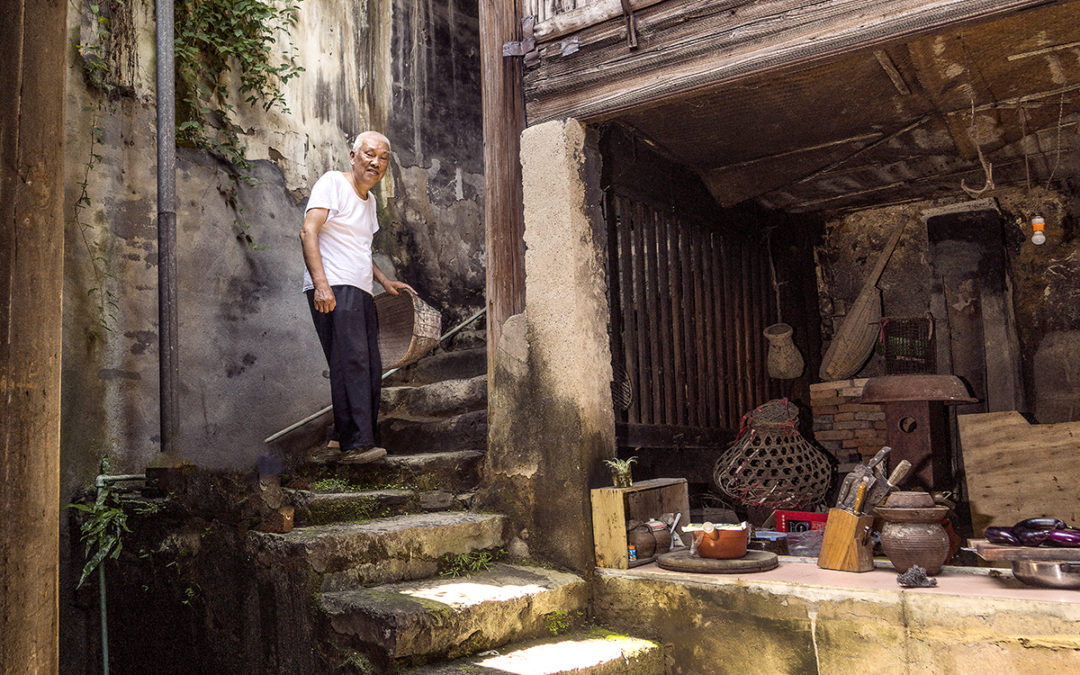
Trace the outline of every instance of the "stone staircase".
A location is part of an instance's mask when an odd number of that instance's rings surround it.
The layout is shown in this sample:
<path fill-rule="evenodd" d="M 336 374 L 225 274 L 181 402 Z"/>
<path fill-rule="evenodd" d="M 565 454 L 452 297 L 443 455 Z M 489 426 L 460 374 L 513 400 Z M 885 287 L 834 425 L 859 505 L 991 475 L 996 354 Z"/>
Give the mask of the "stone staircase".
<path fill-rule="evenodd" d="M 384 387 L 379 438 L 390 454 L 370 464 L 304 463 L 287 477 L 282 487 L 295 508 L 294 529 L 286 534 L 249 532 L 247 551 L 279 607 L 304 605 L 276 618 L 306 623 L 274 629 L 306 644 L 277 648 L 277 672 L 321 672 L 392 673 L 414 668 L 417 673 L 499 672 L 664 673 L 664 655 L 657 644 L 583 628 L 591 600 L 587 582 L 577 575 L 504 559 L 509 527 L 504 515 L 471 511 L 473 492 L 481 477 L 486 440 L 486 384 L 483 349 L 435 355 L 418 363 L 392 386 Z M 506 670 L 505 665 L 527 663 L 536 658 L 545 669 Z M 307 602 L 286 591 L 284 583 L 307 588 Z M 552 670 L 553 654 L 574 655 Z M 484 571 L 455 576 L 471 567 Z"/>

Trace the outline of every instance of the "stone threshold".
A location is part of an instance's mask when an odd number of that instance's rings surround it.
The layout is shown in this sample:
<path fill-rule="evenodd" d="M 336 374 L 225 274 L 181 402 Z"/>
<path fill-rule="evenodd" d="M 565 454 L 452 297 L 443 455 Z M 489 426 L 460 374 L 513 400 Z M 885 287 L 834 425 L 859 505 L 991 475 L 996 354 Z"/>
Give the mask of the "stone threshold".
<path fill-rule="evenodd" d="M 886 559 L 875 560 L 875 570 L 859 573 L 820 569 L 813 557 L 780 556 L 780 566 L 767 572 L 731 574 L 709 574 L 677 572 L 662 569 L 654 563 L 626 570 L 596 568 L 596 573 L 605 576 L 649 579 L 677 583 L 723 586 L 732 585 L 754 588 L 774 594 L 787 594 L 813 600 L 849 595 L 868 600 L 875 596 L 881 601 L 897 601 L 901 596 L 922 594 L 993 598 L 1008 600 L 1055 603 L 1080 603 L 1080 590 L 1045 588 L 1028 585 L 1014 578 L 1009 568 L 961 567 L 946 566 L 936 578 L 939 585 L 928 588 L 903 588 L 896 583 L 896 571 Z"/>

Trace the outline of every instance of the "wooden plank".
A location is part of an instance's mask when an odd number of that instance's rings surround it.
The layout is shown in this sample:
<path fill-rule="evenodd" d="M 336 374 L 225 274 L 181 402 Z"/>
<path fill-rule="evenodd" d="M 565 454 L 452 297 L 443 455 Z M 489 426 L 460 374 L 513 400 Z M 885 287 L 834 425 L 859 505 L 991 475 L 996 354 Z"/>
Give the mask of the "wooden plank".
<path fill-rule="evenodd" d="M 976 551 L 979 556 L 989 561 L 1002 561 L 1025 560 L 1048 561 L 1080 561 L 1080 548 L 1007 546 L 992 544 L 984 539 L 973 539 L 968 542 Z"/>
<path fill-rule="evenodd" d="M 640 403 L 640 421 L 651 422 L 652 399 L 653 393 L 649 376 L 652 365 L 647 336 L 648 319 L 646 309 L 646 274 L 643 225 L 641 221 L 641 204 L 634 200 L 630 204 L 633 226 L 633 267 L 634 271 L 633 294 L 633 305 L 630 309 L 636 314 L 635 350 L 638 360 L 637 384 Z"/>
<path fill-rule="evenodd" d="M 702 286 L 704 298 L 703 312 L 701 317 L 705 330 L 705 341 L 702 351 L 705 359 L 706 397 L 707 425 L 713 427 L 719 426 L 720 422 L 719 412 L 718 381 L 716 362 L 716 335 L 714 329 L 715 324 L 714 261 L 711 232 L 702 232 Z"/>
<path fill-rule="evenodd" d="M 685 380 L 685 351 L 683 341 L 683 299 L 683 275 L 680 260 L 679 234 L 680 224 L 673 216 L 669 216 L 669 260 L 672 273 L 672 315 L 671 319 L 673 352 L 674 358 L 675 398 L 676 416 L 670 421 L 675 424 L 686 424 L 688 419 L 686 407 Z"/>
<path fill-rule="evenodd" d="M 627 53 L 622 22 L 615 18 L 576 33 L 582 48 L 575 54 L 564 58 L 557 44 L 541 45 L 542 65 L 527 72 L 526 89 L 530 124 L 566 117 L 590 121 L 633 107 L 691 94 L 751 76 L 820 61 L 856 50 L 875 48 L 958 24 L 988 20 L 1025 8 L 1045 4 L 1045 0 L 898 0 L 871 2 L 864 0 L 825 0 L 809 3 L 798 0 L 723 2 L 715 0 L 668 0 L 636 13 L 642 49 Z"/>
<path fill-rule="evenodd" d="M 616 17 L 623 17 L 622 0 L 596 0 L 592 2 L 580 2 L 577 6 L 553 15 L 545 15 L 544 19 L 539 19 L 534 29 L 534 35 L 538 41 L 550 41 Z M 629 0 L 630 6 L 635 12 L 658 3 L 663 0 Z"/>
<path fill-rule="evenodd" d="M 619 267 L 619 245 L 618 218 L 616 214 L 616 199 L 613 193 L 609 190 L 604 192 L 604 213 L 608 230 L 607 242 L 608 252 L 608 298 L 611 326 L 611 340 L 613 375 L 613 387 L 621 387 L 622 381 L 620 374 L 626 375 L 626 358 L 623 343 L 622 278 Z M 626 410 L 616 403 L 613 395 L 614 414 L 617 421 L 626 420 Z"/>
<path fill-rule="evenodd" d="M 675 357 L 672 334 L 672 291 L 669 266 L 670 262 L 669 251 L 669 244 L 671 229 L 671 220 L 669 215 L 663 212 L 658 212 L 658 253 L 660 296 L 660 333 L 658 337 L 661 343 L 661 355 L 663 371 L 664 410 L 659 422 L 663 424 L 676 424 L 676 399 L 675 390 L 678 373 L 675 367 Z"/>
<path fill-rule="evenodd" d="M 727 428 L 690 427 L 682 425 L 651 425 L 627 423 L 628 424 L 617 423 L 616 434 L 619 447 L 634 448 L 719 448 L 729 443 L 733 433 Z"/>
<path fill-rule="evenodd" d="M 749 269 L 749 254 L 748 247 L 744 241 L 740 240 L 739 245 L 740 253 L 738 262 L 739 278 L 738 276 L 737 299 L 738 306 L 737 325 L 738 362 L 739 365 L 738 382 L 741 403 L 741 413 L 745 414 L 756 405 L 755 398 L 751 384 L 751 358 L 749 330 L 751 308 L 748 285 Z"/>
<path fill-rule="evenodd" d="M 637 327 L 633 301 L 632 234 L 632 225 L 629 220 L 628 207 L 629 201 L 623 197 L 617 197 L 615 201 L 618 232 L 620 240 L 619 270 L 622 280 L 622 294 L 621 299 L 624 323 L 621 338 L 626 359 L 625 364 L 627 374 L 633 391 L 631 405 L 628 411 L 628 421 L 639 422 L 641 418 L 639 369 L 637 355 Z"/>
<path fill-rule="evenodd" d="M 68 12 L 81 15 L 81 5 L 33 0 L 5 2 L 0 33 L 0 52 L 5 67 L 0 72 L 0 88 L 5 94 L 4 114 L 0 116 L 0 332 L 0 470 L 3 476 L 0 499 L 0 662 L 5 672 L 54 673 L 64 669 L 58 645 L 60 550 L 70 551 L 70 541 L 60 535 L 61 504 L 70 499 L 71 476 L 65 478 L 66 491 L 61 495 L 61 386 L 64 310 L 65 168 L 84 170 L 89 136 L 84 113 L 71 120 L 74 144 L 65 151 L 68 32 Z"/>
<path fill-rule="evenodd" d="M 484 213 L 486 249 L 487 362 L 490 385 L 495 369 L 495 356 L 503 324 L 507 318 L 523 311 L 525 307 L 524 249 L 524 221 L 522 201 L 522 178 L 520 158 L 520 135 L 525 126 L 525 114 L 522 90 L 522 61 L 502 57 L 502 42 L 520 39 L 520 10 L 516 0 L 479 0 L 479 19 L 484 160 Z"/>
<path fill-rule="evenodd" d="M 650 365 L 648 375 L 651 388 L 651 399 L 652 403 L 649 421 L 655 423 L 661 422 L 664 394 L 661 384 L 661 372 L 663 368 L 660 351 L 660 315 L 657 279 L 658 275 L 656 229 L 656 215 L 654 209 L 642 206 L 640 211 L 645 245 L 646 274 L 643 280 L 646 286 L 646 304 L 645 312 L 647 323 L 646 339 L 649 347 Z"/>
<path fill-rule="evenodd" d="M 694 279 L 691 266 L 691 234 L 685 221 L 680 218 L 679 227 L 679 264 L 683 280 L 681 317 L 683 344 L 685 363 L 683 367 L 686 395 L 686 425 L 691 426 L 700 426 L 697 411 L 697 370 L 695 366 L 696 349 L 693 319 L 693 291 Z"/>
<path fill-rule="evenodd" d="M 702 426 L 709 426 L 708 415 L 708 401 L 707 390 L 709 383 L 706 373 L 706 355 L 707 345 L 704 327 L 707 317 L 704 305 L 703 289 L 704 285 L 703 264 L 703 232 L 700 223 L 694 221 L 692 225 L 692 253 L 691 262 L 693 273 L 694 306 L 692 316 L 695 331 L 696 393 L 698 424 Z"/>
<path fill-rule="evenodd" d="M 1060 518 L 1071 524 L 1080 524 L 1080 430 L 1080 422 L 1031 425 L 1018 411 L 957 415 L 974 532 L 979 535 L 990 525 L 1010 526 L 1029 517 L 1048 516 Z"/>
<path fill-rule="evenodd" d="M 602 488 L 591 490 L 592 520 L 596 565 L 600 567 L 622 569 L 628 569 L 628 555 L 626 537 L 626 519 L 623 493 L 616 489 Z"/>

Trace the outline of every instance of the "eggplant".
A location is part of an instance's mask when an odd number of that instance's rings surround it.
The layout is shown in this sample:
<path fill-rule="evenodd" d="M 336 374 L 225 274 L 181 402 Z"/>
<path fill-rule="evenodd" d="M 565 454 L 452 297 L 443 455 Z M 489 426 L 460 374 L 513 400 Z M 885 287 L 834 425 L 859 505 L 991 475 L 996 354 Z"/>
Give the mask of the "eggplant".
<path fill-rule="evenodd" d="M 1075 529 L 1061 528 L 1049 531 L 1046 538 L 1046 542 L 1054 546 L 1072 548 L 1076 548 L 1080 547 L 1080 529 Z"/>
<path fill-rule="evenodd" d="M 1063 521 L 1059 519 L 1046 517 L 1040 517 L 1026 519 L 1015 524 L 1013 528 L 1031 530 L 1047 530 L 1068 529 L 1068 525 Z"/>
<path fill-rule="evenodd" d="M 1017 546 L 1022 545 L 1020 541 L 1015 535 L 1010 527 L 992 526 L 985 529 L 984 536 L 992 544 Z"/>
<path fill-rule="evenodd" d="M 1013 535 L 1019 540 L 1022 545 L 1027 546 L 1038 546 L 1042 544 L 1054 530 L 1046 529 L 1037 530 L 1018 527 L 1014 526 L 1012 530 Z"/>

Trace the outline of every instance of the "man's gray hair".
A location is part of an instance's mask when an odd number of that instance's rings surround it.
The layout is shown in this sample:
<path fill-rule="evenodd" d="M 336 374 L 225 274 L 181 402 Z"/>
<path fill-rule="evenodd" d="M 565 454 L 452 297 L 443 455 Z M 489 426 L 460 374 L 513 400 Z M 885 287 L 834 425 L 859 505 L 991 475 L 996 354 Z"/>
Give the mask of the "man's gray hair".
<path fill-rule="evenodd" d="M 368 130 L 360 133 L 356 136 L 352 145 L 352 151 L 357 152 L 364 138 L 371 138 L 384 143 L 390 148 L 390 142 L 388 138 L 379 132 L 372 130 Z"/>

